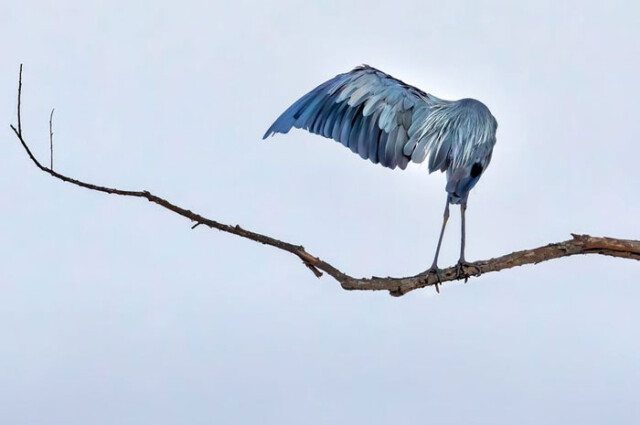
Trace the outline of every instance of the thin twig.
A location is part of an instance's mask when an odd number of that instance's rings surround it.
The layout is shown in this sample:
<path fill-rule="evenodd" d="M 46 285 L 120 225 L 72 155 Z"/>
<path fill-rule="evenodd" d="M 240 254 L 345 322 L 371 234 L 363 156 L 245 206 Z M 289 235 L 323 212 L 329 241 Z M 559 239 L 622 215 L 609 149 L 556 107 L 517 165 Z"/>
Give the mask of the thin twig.
<path fill-rule="evenodd" d="M 301 246 L 258 233 L 246 230 L 237 225 L 224 224 L 193 212 L 147 191 L 130 191 L 87 183 L 61 174 L 48 167 L 43 166 L 32 153 L 21 132 L 21 118 L 20 113 L 22 80 L 20 71 L 18 98 L 18 124 L 10 126 L 32 162 L 42 171 L 59 180 L 94 191 L 128 197 L 143 198 L 194 222 L 193 228 L 202 225 L 229 233 L 286 251 L 296 256 L 319 278 L 325 272 L 338 281 L 345 290 L 387 290 L 394 296 L 401 296 L 410 291 L 428 286 L 437 286 L 444 282 L 468 279 L 471 275 L 476 276 L 528 264 L 533 264 L 558 258 L 582 254 L 597 254 L 640 261 L 640 241 L 572 234 L 572 239 L 532 249 L 515 252 L 493 259 L 470 263 L 463 267 L 463 273 L 455 266 L 441 270 L 439 278 L 428 270 L 414 276 L 398 278 L 387 277 L 355 278 L 341 271 L 332 265 L 309 253 Z"/>
<path fill-rule="evenodd" d="M 22 75 L 23 65 L 21 64 L 20 63 L 19 72 L 18 96 L 17 111 L 17 117 L 18 133 L 21 137 L 22 135 L 22 130 L 21 109 L 22 79 Z"/>
<path fill-rule="evenodd" d="M 56 108 L 52 108 L 50 115 L 49 121 L 49 125 L 50 145 L 50 169 L 54 170 L 53 169 L 53 126 L 52 124 L 53 116 L 55 109 Z"/>

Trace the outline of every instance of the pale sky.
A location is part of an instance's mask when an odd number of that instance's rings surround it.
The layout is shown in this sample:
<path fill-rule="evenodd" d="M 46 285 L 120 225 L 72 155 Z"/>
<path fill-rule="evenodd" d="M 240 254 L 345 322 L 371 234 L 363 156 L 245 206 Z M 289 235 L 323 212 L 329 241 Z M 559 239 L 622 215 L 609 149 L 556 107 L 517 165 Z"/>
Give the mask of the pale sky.
<path fill-rule="evenodd" d="M 190 222 L 148 203 L 91 192 L 56 181 L 33 168 L 7 126 L 14 121 L 18 65 L 24 62 L 23 131 L 38 156 L 48 163 L 48 115 L 55 106 L 55 170 L 87 181 L 129 189 L 149 190 L 206 216 L 304 245 L 308 250 L 354 276 L 414 274 L 429 267 L 435 248 L 445 199 L 444 176 L 414 165 L 404 172 L 371 165 L 334 142 L 298 130 L 262 142 L 262 133 L 287 106 L 319 83 L 365 62 L 444 99 L 475 97 L 487 105 L 500 123 L 492 163 L 471 194 L 467 218 L 467 257 L 471 262 L 570 238 L 570 232 L 640 240 L 639 172 L 640 8 L 637 2 L 359 1 L 297 2 L 115 2 L 21 0 L 0 4 L 0 29 L 4 50 L 0 79 L 0 112 L 6 123 L 1 151 L 0 191 L 4 204 L 0 243 L 0 422 L 8 424 L 482 424 L 637 424 L 640 420 L 639 263 L 600 256 L 573 257 L 490 274 L 462 283 L 445 284 L 439 296 L 431 287 L 395 299 L 382 292 L 345 292 L 330 278 L 316 279 L 293 255 L 202 227 L 190 231 Z M 459 252 L 459 215 L 454 208 L 441 254 L 441 266 L 454 265 Z"/>

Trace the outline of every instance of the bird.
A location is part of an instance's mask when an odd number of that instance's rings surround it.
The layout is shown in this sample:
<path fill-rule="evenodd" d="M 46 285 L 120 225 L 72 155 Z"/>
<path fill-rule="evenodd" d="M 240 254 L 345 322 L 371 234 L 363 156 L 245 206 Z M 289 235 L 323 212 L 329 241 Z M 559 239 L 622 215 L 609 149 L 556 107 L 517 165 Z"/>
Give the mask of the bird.
<path fill-rule="evenodd" d="M 456 268 L 458 277 L 468 278 L 464 268 L 474 267 L 465 260 L 465 216 L 469 194 L 489 165 L 496 142 L 497 121 L 483 102 L 470 98 L 451 101 L 438 98 L 368 65 L 361 65 L 348 72 L 340 74 L 318 86 L 303 96 L 282 113 L 264 134 L 263 139 L 278 133 L 287 134 L 291 128 L 298 128 L 337 141 L 364 159 L 391 169 L 405 169 L 409 163 L 427 163 L 429 173 L 440 171 L 446 173 L 446 200 L 442 224 L 433 262 L 427 272 L 437 275 L 436 291 L 441 280 L 438 258 L 449 215 L 449 205 L 460 205 L 461 223 L 460 255 Z"/>

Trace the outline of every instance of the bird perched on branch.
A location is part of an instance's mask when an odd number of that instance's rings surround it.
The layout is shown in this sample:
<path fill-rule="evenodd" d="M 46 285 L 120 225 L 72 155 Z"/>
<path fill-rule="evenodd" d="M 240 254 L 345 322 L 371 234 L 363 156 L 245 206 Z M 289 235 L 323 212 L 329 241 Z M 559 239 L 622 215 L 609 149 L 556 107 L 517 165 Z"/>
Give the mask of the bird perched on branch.
<path fill-rule="evenodd" d="M 427 160 L 429 173 L 437 171 L 446 172 L 447 181 L 446 188 L 447 196 L 443 222 L 435 255 L 430 271 L 440 278 L 437 263 L 443 236 L 449 215 L 449 204 L 459 204 L 461 209 L 461 246 L 458 267 L 459 276 L 465 274 L 464 268 L 469 266 L 465 259 L 465 217 L 468 195 L 490 163 L 493 148 L 496 142 L 497 121 L 483 103 L 474 99 L 463 99 L 455 101 L 443 100 L 422 91 L 370 66 L 364 65 L 330 79 L 302 97 L 286 110 L 265 133 L 264 138 L 277 133 L 286 133 L 293 127 L 307 130 L 339 142 L 362 158 L 385 167 L 405 169 L 409 162 L 420 163 Z"/>

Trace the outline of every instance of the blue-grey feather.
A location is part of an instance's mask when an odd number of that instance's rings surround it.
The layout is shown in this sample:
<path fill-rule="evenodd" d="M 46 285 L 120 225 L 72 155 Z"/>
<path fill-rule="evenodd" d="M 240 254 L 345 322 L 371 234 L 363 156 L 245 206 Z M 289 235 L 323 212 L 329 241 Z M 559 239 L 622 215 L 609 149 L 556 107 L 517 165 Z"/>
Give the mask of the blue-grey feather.
<path fill-rule="evenodd" d="M 331 138 L 336 141 L 340 142 L 340 138 L 342 121 L 343 117 L 347 115 L 349 107 L 345 101 L 341 103 L 337 103 L 338 107 L 334 114 L 333 121 L 333 126 L 331 134 Z"/>
<path fill-rule="evenodd" d="M 372 138 L 371 136 L 368 148 L 369 150 L 369 159 L 372 163 L 377 164 L 378 162 L 378 149 L 380 141 L 383 131 L 378 128 L 374 128 Z"/>
<path fill-rule="evenodd" d="M 399 129 L 396 142 L 394 148 L 394 152 L 392 153 L 394 160 L 395 158 L 396 163 L 401 169 L 405 169 L 409 161 L 409 157 L 403 156 L 403 148 L 407 141 L 408 137 L 406 131 L 402 126 L 398 126 Z"/>
<path fill-rule="evenodd" d="M 397 123 L 397 118 L 396 114 L 391 106 L 386 106 L 382 111 L 379 118 L 379 127 L 383 130 L 387 132 L 391 131 L 391 130 Z"/>
<path fill-rule="evenodd" d="M 365 123 L 366 127 L 365 131 L 361 131 L 358 143 L 358 152 L 363 159 L 371 159 L 373 155 L 377 155 L 377 147 L 379 130 L 377 122 L 379 113 L 375 111 L 373 114 L 367 117 Z"/>
<path fill-rule="evenodd" d="M 282 133 L 287 133 L 291 129 L 303 108 L 310 100 L 313 97 L 314 93 L 312 92 L 307 94 L 297 101 L 280 116 L 265 133 L 264 138 L 268 137 L 268 136 L 277 132 Z"/>
<path fill-rule="evenodd" d="M 369 116 L 379 108 L 381 102 L 384 102 L 384 98 L 380 95 L 376 95 L 378 96 L 373 96 L 365 102 L 365 106 L 363 109 L 363 115 L 365 116 Z"/>
<path fill-rule="evenodd" d="M 357 84 L 357 78 L 355 78 L 350 81 L 350 84 L 346 85 L 342 88 L 339 91 L 339 93 L 336 99 L 336 101 L 341 102 L 348 99 L 359 87 Z"/>
<path fill-rule="evenodd" d="M 309 129 L 314 119 L 318 113 L 322 105 L 322 103 L 326 100 L 326 96 L 322 93 L 317 93 L 310 101 L 300 115 L 296 120 L 294 124 L 296 127 L 300 127 L 305 129 Z"/>
<path fill-rule="evenodd" d="M 428 167 L 430 172 L 437 170 L 445 171 L 446 167 L 446 163 L 450 152 L 452 137 L 448 137 L 442 141 L 438 148 L 429 158 L 429 162 Z"/>
<path fill-rule="evenodd" d="M 371 126 L 371 116 L 367 117 L 364 117 L 362 125 L 363 127 L 359 133 L 357 145 L 357 151 L 362 159 L 368 159 L 368 140 L 370 132 Z"/>
<path fill-rule="evenodd" d="M 348 101 L 349 106 L 354 107 L 358 107 L 361 103 L 365 101 L 370 93 L 370 88 L 367 84 L 357 89 L 350 97 Z"/>
<path fill-rule="evenodd" d="M 362 104 L 357 109 L 354 115 L 354 120 L 352 125 L 348 143 L 348 146 L 351 151 L 358 154 L 358 141 L 360 133 L 363 129 L 363 122 L 366 118 L 361 114 Z"/>
<path fill-rule="evenodd" d="M 412 108 L 415 104 L 415 101 L 409 97 L 408 96 L 404 96 L 403 99 L 403 107 L 405 110 L 408 109 Z"/>
<path fill-rule="evenodd" d="M 347 103 L 347 112 L 342 120 L 341 128 L 340 141 L 345 147 L 349 147 L 349 140 L 352 130 L 354 122 L 354 118 L 356 113 L 356 109 L 348 106 Z"/>
<path fill-rule="evenodd" d="M 326 120 L 326 115 L 329 109 L 330 109 L 334 102 L 329 96 L 325 96 L 321 103 L 319 105 L 317 109 L 317 113 L 311 118 L 310 123 L 308 128 L 311 133 L 318 134 L 322 134 L 322 129 Z"/>
<path fill-rule="evenodd" d="M 349 81 L 348 74 L 342 74 L 329 81 L 335 81 L 332 85 L 327 88 L 327 94 L 332 96 L 339 92 L 343 90 Z"/>
<path fill-rule="evenodd" d="M 332 99 L 331 105 L 326 112 L 322 129 L 321 135 L 328 138 L 333 138 L 333 128 L 337 119 L 340 116 L 338 115 L 341 105 L 337 103 Z"/>
<path fill-rule="evenodd" d="M 396 126 L 389 135 L 385 148 L 384 154 L 385 162 L 386 166 L 392 169 L 396 167 L 396 163 L 395 159 L 393 155 L 395 152 L 395 146 L 397 142 L 398 138 L 398 134 L 404 131 L 400 126 Z"/>
<path fill-rule="evenodd" d="M 389 167 L 388 166 L 385 155 L 386 147 L 389 137 L 389 133 L 382 131 L 379 139 L 377 151 L 377 159 L 379 164 L 385 167 Z"/>

